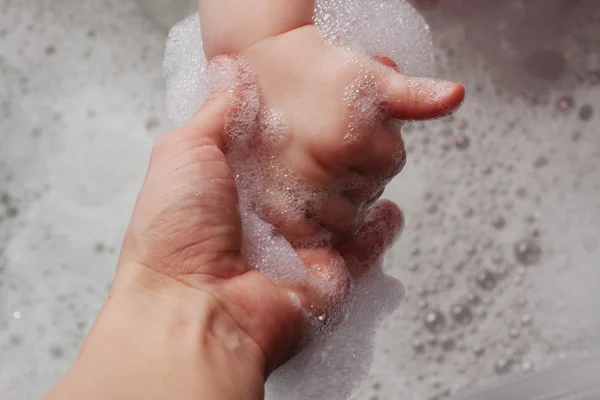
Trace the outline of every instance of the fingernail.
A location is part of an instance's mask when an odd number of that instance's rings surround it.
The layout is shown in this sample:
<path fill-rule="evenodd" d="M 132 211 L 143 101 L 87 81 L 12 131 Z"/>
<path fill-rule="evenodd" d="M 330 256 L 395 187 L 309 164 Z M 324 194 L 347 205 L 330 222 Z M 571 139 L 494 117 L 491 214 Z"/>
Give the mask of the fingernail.
<path fill-rule="evenodd" d="M 375 56 L 374 59 L 381 64 L 388 67 L 393 69 L 398 72 L 400 72 L 400 70 L 397 64 L 391 58 L 383 56 Z"/>
<path fill-rule="evenodd" d="M 437 102 L 444 106 L 448 106 L 447 101 L 449 100 L 453 100 L 452 95 L 458 93 L 456 92 L 462 90 L 463 94 L 460 96 L 464 96 L 465 87 L 462 84 L 443 80 L 424 78 L 417 78 L 420 83 L 421 90 L 425 91 L 430 97 L 432 101 Z M 456 104 L 452 104 L 448 110 L 449 113 L 459 107 L 462 102 L 462 97 L 461 101 Z"/>

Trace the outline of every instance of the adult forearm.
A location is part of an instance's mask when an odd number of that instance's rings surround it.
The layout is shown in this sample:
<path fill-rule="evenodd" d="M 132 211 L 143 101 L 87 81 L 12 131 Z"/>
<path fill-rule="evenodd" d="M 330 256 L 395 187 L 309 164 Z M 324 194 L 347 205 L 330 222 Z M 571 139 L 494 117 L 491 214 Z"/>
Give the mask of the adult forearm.
<path fill-rule="evenodd" d="M 199 0 L 204 49 L 207 59 L 223 54 L 238 54 L 254 44 L 266 38 L 278 35 L 312 22 L 315 0 Z"/>

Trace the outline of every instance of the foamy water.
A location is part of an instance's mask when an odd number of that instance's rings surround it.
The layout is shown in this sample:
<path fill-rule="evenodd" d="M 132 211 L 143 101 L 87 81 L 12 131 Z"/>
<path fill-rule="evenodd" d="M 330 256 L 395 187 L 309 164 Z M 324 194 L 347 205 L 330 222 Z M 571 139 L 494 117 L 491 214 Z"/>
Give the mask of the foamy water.
<path fill-rule="evenodd" d="M 597 270 L 598 238 L 598 110 L 598 2 L 590 1 L 473 2 L 456 0 L 425 11 L 434 40 L 436 74 L 466 83 L 469 94 L 462 110 L 453 118 L 405 129 L 408 157 L 407 166 L 385 194 L 402 205 L 408 225 L 384 263 L 385 271 L 403 281 L 406 295 L 402 305 L 377 331 L 372 368 L 368 380 L 352 399 L 393 398 L 421 399 L 441 398 L 512 375 L 520 375 L 584 357 L 598 348 Z M 0 291 L 0 393 L 9 400 L 40 397 L 70 365 L 86 331 L 102 303 L 116 263 L 118 247 L 141 181 L 154 137 L 170 128 L 164 112 L 161 64 L 166 30 L 148 18 L 149 2 L 140 7 L 131 2 L 61 1 L 19 2 L 0 0 L 0 99 L 0 191 L 11 196 L 0 205 L 2 264 Z"/>

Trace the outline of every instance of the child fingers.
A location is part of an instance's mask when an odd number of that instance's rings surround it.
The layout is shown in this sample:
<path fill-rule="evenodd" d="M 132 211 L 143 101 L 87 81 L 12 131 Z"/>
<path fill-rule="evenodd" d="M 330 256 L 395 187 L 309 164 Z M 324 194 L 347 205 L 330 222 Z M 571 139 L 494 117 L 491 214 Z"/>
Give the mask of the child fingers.
<path fill-rule="evenodd" d="M 463 102 L 465 94 L 465 88 L 462 84 L 426 78 L 411 78 L 398 73 L 389 73 L 383 78 L 381 91 L 384 97 L 382 104 L 384 110 L 393 118 L 404 120 L 421 120 L 441 117 L 449 114 L 456 110 Z"/>
<path fill-rule="evenodd" d="M 351 277 L 347 270 L 343 259 L 335 249 L 325 249 L 313 248 L 311 249 L 301 249 L 297 251 L 306 266 L 308 280 L 299 287 L 295 289 L 301 300 L 304 308 L 309 309 L 312 314 L 316 316 L 320 316 L 333 313 L 337 306 L 343 302 L 350 290 L 352 284 Z"/>
<path fill-rule="evenodd" d="M 359 151 L 354 152 L 349 159 L 349 165 L 352 170 L 356 172 L 380 175 L 384 177 L 392 177 L 396 175 L 401 171 L 405 164 L 406 158 L 406 153 L 403 140 L 398 130 L 396 130 L 389 124 L 384 124 L 362 142 Z"/>
<path fill-rule="evenodd" d="M 367 270 L 374 266 L 384 253 L 393 243 L 402 229 L 404 222 L 404 218 L 400 209 L 391 201 L 384 200 L 377 203 L 369 209 L 363 226 L 353 239 L 344 245 L 339 249 L 340 253 L 346 264 L 351 276 L 355 278 L 360 276 Z"/>
<path fill-rule="evenodd" d="M 334 194 L 324 196 L 314 201 L 305 203 L 301 206 L 290 204 L 287 198 L 283 196 L 279 199 L 271 191 L 269 199 L 261 207 L 260 213 L 263 219 L 268 222 L 284 237 L 294 246 L 304 248 L 336 245 L 345 242 L 358 232 L 364 221 L 364 207 L 359 202 L 355 203 L 346 197 Z"/>
<path fill-rule="evenodd" d="M 331 243 L 331 232 L 320 223 L 316 217 L 316 211 L 313 204 L 300 204 L 289 197 L 291 194 L 276 190 L 269 190 L 268 195 L 262 202 L 258 211 L 260 216 L 267 222 L 274 226 L 277 232 L 293 245 L 299 247 L 309 247 L 322 246 Z"/>
<path fill-rule="evenodd" d="M 325 198 L 321 203 L 318 218 L 324 227 L 332 233 L 332 245 L 344 243 L 359 231 L 364 221 L 365 214 L 361 205 L 353 202 L 349 199 L 343 196 L 337 195 L 332 195 Z"/>

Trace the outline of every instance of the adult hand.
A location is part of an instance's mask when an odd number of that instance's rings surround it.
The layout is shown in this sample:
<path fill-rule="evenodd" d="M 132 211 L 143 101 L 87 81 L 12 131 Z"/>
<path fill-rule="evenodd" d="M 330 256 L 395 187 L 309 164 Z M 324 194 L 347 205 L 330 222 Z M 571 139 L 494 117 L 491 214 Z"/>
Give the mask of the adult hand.
<path fill-rule="evenodd" d="M 226 121 L 233 108 L 235 94 L 229 92 L 214 94 L 188 123 L 158 139 L 152 154 L 149 168 L 124 241 L 116 276 L 109 296 L 72 369 L 48 397 L 53 398 L 178 398 L 237 399 L 262 398 L 265 380 L 269 373 L 288 358 L 297 346 L 306 307 L 321 312 L 343 300 L 349 288 L 352 274 L 381 255 L 402 225 L 402 215 L 396 206 L 388 202 L 377 203 L 368 214 L 363 230 L 340 250 L 308 249 L 299 250 L 308 272 L 306 282 L 277 283 L 250 267 L 241 253 L 242 235 L 237 193 L 234 178 L 227 162 L 224 136 Z M 341 258 L 348 260 L 346 267 L 331 260 Z"/>
<path fill-rule="evenodd" d="M 344 298 L 351 276 L 346 268 L 330 261 L 340 255 L 336 250 L 313 249 L 299 250 L 311 277 L 318 281 L 326 278 L 329 283 L 326 292 L 309 283 L 276 283 L 248 265 L 241 253 L 242 241 L 241 224 L 235 182 L 225 155 L 224 128 L 234 100 L 234 94 L 227 92 L 214 94 L 186 125 L 160 138 L 153 151 L 147 176 L 139 197 L 123 247 L 117 280 L 122 276 L 127 280 L 133 275 L 127 270 L 135 270 L 134 278 L 141 280 L 148 274 L 173 286 L 180 286 L 195 292 L 219 312 L 227 316 L 257 347 L 264 356 L 264 373 L 270 372 L 286 359 L 294 347 L 303 318 L 299 303 L 317 310 L 332 306 Z M 401 228 L 402 216 L 397 207 L 389 202 L 380 202 L 372 208 L 361 232 L 340 251 L 352 268 L 378 258 Z"/>

